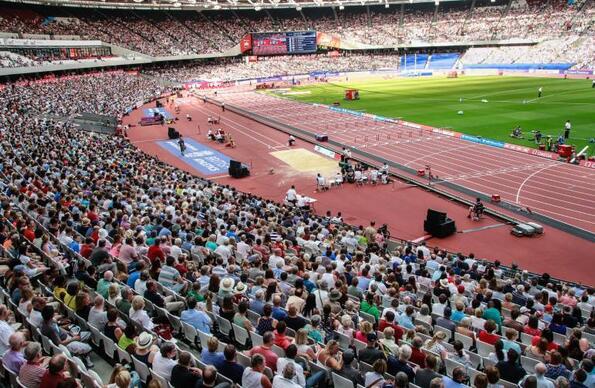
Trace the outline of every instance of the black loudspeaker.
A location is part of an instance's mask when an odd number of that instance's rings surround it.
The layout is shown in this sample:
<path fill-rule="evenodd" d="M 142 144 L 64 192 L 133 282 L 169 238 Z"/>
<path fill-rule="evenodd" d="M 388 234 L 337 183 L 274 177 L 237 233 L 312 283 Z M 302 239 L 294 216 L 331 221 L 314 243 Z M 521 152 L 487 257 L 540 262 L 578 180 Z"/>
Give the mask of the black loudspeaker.
<path fill-rule="evenodd" d="M 240 178 L 251 175 L 247 166 L 238 161 L 232 160 L 230 160 L 230 165 L 228 169 L 228 171 L 229 175 L 235 178 Z"/>
<path fill-rule="evenodd" d="M 179 132 L 176 129 L 172 127 L 168 127 L 168 138 L 171 139 L 178 139 L 180 135 L 179 136 Z"/>
<path fill-rule="evenodd" d="M 328 141 L 328 135 L 324 134 L 315 134 L 315 138 L 317 141 L 324 142 Z"/>
<path fill-rule="evenodd" d="M 435 237 L 446 237 L 456 232 L 456 226 L 455 221 L 448 218 L 446 213 L 433 210 L 428 208 L 426 220 L 424 222 L 424 231 L 425 231 Z"/>

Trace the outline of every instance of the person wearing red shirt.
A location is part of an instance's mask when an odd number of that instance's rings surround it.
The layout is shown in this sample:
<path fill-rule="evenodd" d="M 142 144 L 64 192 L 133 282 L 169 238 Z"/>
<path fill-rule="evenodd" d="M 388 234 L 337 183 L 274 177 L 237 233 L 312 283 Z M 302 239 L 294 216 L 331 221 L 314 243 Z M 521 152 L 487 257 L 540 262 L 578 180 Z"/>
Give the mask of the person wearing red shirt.
<path fill-rule="evenodd" d="M 165 261 L 165 254 L 161 248 L 160 245 L 161 242 L 160 239 L 155 239 L 154 244 L 148 249 L 147 256 L 151 262 L 153 262 L 158 259 L 162 262 Z"/>
<path fill-rule="evenodd" d="M 276 327 L 275 333 L 274 336 L 274 344 L 280 347 L 285 350 L 286 348 L 290 346 L 292 342 L 290 338 L 286 335 L 286 323 L 283 321 L 279 321 Z"/>
<path fill-rule="evenodd" d="M 35 225 L 33 221 L 30 221 L 27 227 L 23 232 L 24 237 L 32 243 L 35 238 Z"/>
<path fill-rule="evenodd" d="M 539 336 L 541 335 L 541 331 L 539 328 L 539 321 L 537 317 L 535 315 L 531 315 L 527 323 L 523 329 L 523 332 L 532 336 Z"/>
<path fill-rule="evenodd" d="M 395 341 L 397 342 L 402 339 L 402 337 L 404 334 L 404 330 L 394 322 L 394 313 L 391 311 L 387 311 L 384 318 L 380 320 L 378 330 L 382 332 L 387 327 L 393 328 L 394 332 Z"/>
<path fill-rule="evenodd" d="M 58 384 L 67 379 L 64 372 L 67 360 L 65 354 L 58 354 L 53 356 L 50 360 L 48 365 L 48 369 L 43 376 L 40 383 L 40 387 L 47 388 L 57 388 Z"/>
<path fill-rule="evenodd" d="M 86 216 L 91 222 L 93 224 L 97 223 L 99 221 L 99 217 L 97 213 L 96 212 L 96 207 L 95 205 L 91 205 L 87 213 L 86 212 Z"/>
<path fill-rule="evenodd" d="M 272 347 L 274 343 L 274 336 L 272 332 L 265 332 L 263 336 L 263 345 L 257 346 L 252 348 L 247 354 L 251 357 L 255 354 L 259 354 L 263 356 L 265 360 L 265 364 L 274 372 L 276 371 L 276 368 L 278 357 L 276 353 L 272 351 Z"/>
<path fill-rule="evenodd" d="M 423 341 L 421 337 L 416 336 L 413 340 L 411 346 L 411 356 L 408 361 L 418 365 L 422 369 L 426 367 L 426 355 L 421 349 L 423 345 Z"/>
<path fill-rule="evenodd" d="M 88 259 L 90 256 L 92 252 L 95 247 L 95 245 L 92 238 L 88 237 L 86 238 L 85 239 L 85 243 L 81 246 L 80 251 L 80 255 L 85 258 Z"/>
<path fill-rule="evenodd" d="M 498 335 L 493 333 L 496 329 L 497 327 L 496 323 L 492 320 L 487 320 L 484 325 L 484 330 L 482 330 L 479 334 L 478 339 L 483 342 L 489 344 L 494 345 L 500 338 Z"/>

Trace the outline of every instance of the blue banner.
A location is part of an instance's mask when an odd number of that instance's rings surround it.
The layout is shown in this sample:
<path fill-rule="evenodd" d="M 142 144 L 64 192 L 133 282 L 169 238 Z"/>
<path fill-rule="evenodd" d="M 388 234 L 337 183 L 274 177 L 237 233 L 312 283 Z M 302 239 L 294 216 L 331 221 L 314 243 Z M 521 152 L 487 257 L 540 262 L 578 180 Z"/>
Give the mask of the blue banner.
<path fill-rule="evenodd" d="M 330 110 L 332 110 L 338 112 L 345 113 L 357 116 L 362 116 L 363 114 L 362 112 L 354 111 L 349 109 L 332 106 L 329 106 Z"/>
<path fill-rule="evenodd" d="M 256 82 L 258 83 L 262 83 L 278 81 L 282 81 L 284 77 L 280 76 L 270 76 L 272 77 L 256 78 Z"/>
<path fill-rule="evenodd" d="M 504 148 L 505 144 L 504 142 L 496 141 L 497 140 L 488 139 L 480 137 L 472 136 L 463 134 L 460 138 L 464 140 L 472 142 L 491 146 L 499 148 Z"/>
<path fill-rule="evenodd" d="M 154 116 L 154 113 L 159 113 L 166 119 L 170 119 L 174 117 L 165 109 L 166 108 L 160 107 L 158 108 L 148 108 L 144 109 L 144 113 L 145 117 L 152 116 Z"/>
<path fill-rule="evenodd" d="M 182 157 L 177 139 L 157 142 L 157 144 L 169 152 L 205 175 L 219 175 L 228 173 L 230 158 L 223 154 L 204 145 L 199 143 L 192 139 L 185 138 L 184 142 L 186 146 L 186 151 Z"/>

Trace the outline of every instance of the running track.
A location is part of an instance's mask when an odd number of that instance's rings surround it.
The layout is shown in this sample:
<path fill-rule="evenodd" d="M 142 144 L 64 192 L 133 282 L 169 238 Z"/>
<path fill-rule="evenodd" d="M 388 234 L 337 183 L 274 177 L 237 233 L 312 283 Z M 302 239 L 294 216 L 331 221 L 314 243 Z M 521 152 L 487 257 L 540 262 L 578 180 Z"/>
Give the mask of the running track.
<path fill-rule="evenodd" d="M 235 106 L 245 110 L 311 133 L 327 133 L 330 139 L 398 164 L 417 170 L 430 165 L 435 178 L 442 182 L 450 182 L 487 195 L 499 194 L 503 200 L 595 234 L 595 170 L 559 162 L 506 149 L 502 149 L 470 142 L 449 136 L 413 128 L 400 124 L 376 121 L 371 118 L 333 111 L 326 107 L 292 101 L 254 92 L 237 93 L 219 94 L 216 99 L 225 101 L 226 106 Z"/>

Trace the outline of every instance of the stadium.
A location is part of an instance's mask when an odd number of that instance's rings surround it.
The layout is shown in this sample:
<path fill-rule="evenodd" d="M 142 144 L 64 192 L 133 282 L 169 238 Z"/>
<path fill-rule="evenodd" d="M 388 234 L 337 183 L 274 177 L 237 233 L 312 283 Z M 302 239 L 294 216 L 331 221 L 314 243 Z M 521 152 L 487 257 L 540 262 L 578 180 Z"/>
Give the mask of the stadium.
<path fill-rule="evenodd" d="M 35 388 L 272 388 L 595 388 L 595 107 L 595 0 L 4 0 L 0 8 L 0 386 Z"/>

